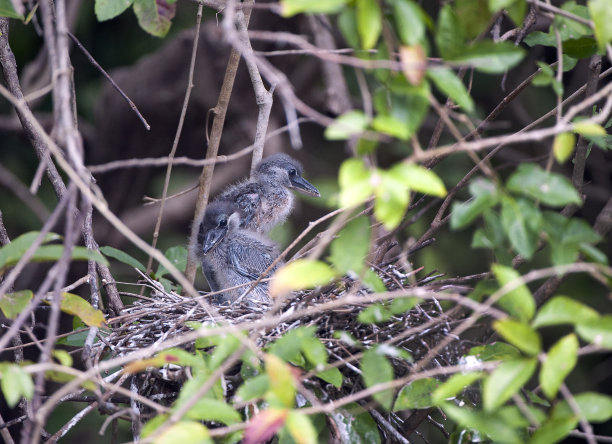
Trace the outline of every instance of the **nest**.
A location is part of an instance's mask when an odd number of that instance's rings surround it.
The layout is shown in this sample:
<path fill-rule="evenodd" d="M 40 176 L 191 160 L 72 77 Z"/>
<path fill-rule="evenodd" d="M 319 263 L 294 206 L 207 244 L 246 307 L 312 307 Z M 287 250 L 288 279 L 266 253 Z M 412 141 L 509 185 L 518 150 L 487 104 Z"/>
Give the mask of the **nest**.
<path fill-rule="evenodd" d="M 358 320 L 359 314 L 370 305 L 381 302 L 370 297 L 371 293 L 359 281 L 346 277 L 334 284 L 317 290 L 296 293 L 281 306 L 272 307 L 279 322 L 270 327 L 261 329 L 256 345 L 262 349 L 292 329 L 302 326 L 316 326 L 316 335 L 328 349 L 329 362 L 342 372 L 344 383 L 340 389 L 315 377 L 303 382 L 305 386 L 316 385 L 325 400 L 338 399 L 364 387 L 358 361 L 354 356 L 370 346 L 383 343 L 409 353 L 413 360 L 400 357 L 390 358 L 397 378 L 408 375 L 414 364 L 450 333 L 455 322 L 443 314 L 442 306 L 435 298 L 419 303 L 408 311 L 376 324 L 364 324 Z M 102 341 L 95 343 L 92 353 L 94 360 L 124 355 L 189 332 L 194 332 L 194 323 L 215 324 L 206 308 L 193 298 L 166 291 L 159 284 L 150 297 L 138 300 L 123 310 L 120 324 Z M 185 379 L 189 376 L 182 367 L 149 370 L 136 376 L 139 394 L 168 405 L 175 400 Z M 408 285 L 406 272 L 395 263 L 375 270 L 389 291 L 414 288 L 415 284 L 420 288 L 431 290 L 435 284 L 438 290 L 444 289 L 438 276 L 430 276 Z M 271 314 L 264 308 L 258 311 L 244 305 L 216 307 L 224 322 L 232 324 L 254 323 Z M 437 354 L 433 361 L 433 366 L 454 365 L 465 351 L 462 341 L 454 341 Z M 237 365 L 224 373 L 224 385 L 227 398 L 231 399 L 236 389 L 243 382 Z M 339 339 L 334 332 L 348 332 L 361 346 L 353 346 Z M 342 304 L 342 298 L 348 294 L 360 301 L 350 305 Z M 188 350 L 194 350 L 194 342 L 181 345 Z M 327 304 L 336 308 L 319 310 Z M 147 417 L 146 406 L 140 412 Z"/>

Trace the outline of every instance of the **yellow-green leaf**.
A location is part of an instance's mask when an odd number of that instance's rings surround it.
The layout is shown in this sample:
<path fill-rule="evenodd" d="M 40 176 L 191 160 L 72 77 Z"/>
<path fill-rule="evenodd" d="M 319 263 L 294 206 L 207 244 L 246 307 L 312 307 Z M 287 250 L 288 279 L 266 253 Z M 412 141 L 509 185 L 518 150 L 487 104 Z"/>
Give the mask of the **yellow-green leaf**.
<path fill-rule="evenodd" d="M 33 296 L 33 292 L 30 290 L 24 290 L 7 294 L 0 296 L 0 308 L 5 317 L 9 319 L 14 319 L 24 310 L 25 310 Z"/>
<path fill-rule="evenodd" d="M 573 128 L 574 132 L 582 135 L 593 136 L 607 136 L 606 130 L 602 126 L 598 124 L 593 122 L 584 121 L 581 121 L 574 123 Z"/>
<path fill-rule="evenodd" d="M 93 308 L 89 302 L 77 295 L 70 293 L 61 293 L 61 310 L 66 313 L 71 315 L 78 316 L 83 322 L 89 326 L 102 327 L 104 324 L 104 314 L 99 310 Z"/>
<path fill-rule="evenodd" d="M 299 259 L 284 266 L 276 272 L 270 285 L 270 296 L 275 297 L 293 290 L 300 290 L 315 287 L 329 283 L 336 275 L 329 265 L 323 262 L 309 259 Z"/>
<path fill-rule="evenodd" d="M 553 145 L 553 152 L 556 159 L 558 163 L 563 164 L 571 155 L 574 149 L 575 143 L 575 136 L 571 133 L 566 132 L 557 135 L 554 140 Z"/>
<path fill-rule="evenodd" d="M 265 358 L 265 369 L 268 376 L 269 384 L 269 389 L 266 395 L 266 399 L 270 405 L 278 407 L 293 407 L 295 400 L 295 383 L 290 366 L 274 354 L 267 354 Z"/>
<path fill-rule="evenodd" d="M 286 425 L 289 432 L 294 441 L 298 444 L 317 444 L 317 432 L 308 416 L 303 414 L 296 410 L 290 411 L 286 421 Z"/>

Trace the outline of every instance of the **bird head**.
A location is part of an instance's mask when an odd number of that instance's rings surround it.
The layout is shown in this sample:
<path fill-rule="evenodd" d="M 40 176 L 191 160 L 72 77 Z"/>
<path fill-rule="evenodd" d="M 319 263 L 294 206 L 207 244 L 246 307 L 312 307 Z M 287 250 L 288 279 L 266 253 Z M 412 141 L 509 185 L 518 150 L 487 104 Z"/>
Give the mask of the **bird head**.
<path fill-rule="evenodd" d="M 228 202 L 213 202 L 208 205 L 205 215 L 200 225 L 198 235 L 198 242 L 202 247 L 203 254 L 208 254 L 216 245 L 224 239 L 228 232 L 234 228 L 239 226 L 240 218 L 238 207 L 232 203 Z"/>
<path fill-rule="evenodd" d="M 318 189 L 302 177 L 303 169 L 300 163 L 291 157 L 283 153 L 279 153 L 267 157 L 259 163 L 256 169 L 256 176 L 260 179 L 275 185 L 283 186 L 290 189 L 294 189 L 304 194 L 319 197 L 320 195 Z"/>

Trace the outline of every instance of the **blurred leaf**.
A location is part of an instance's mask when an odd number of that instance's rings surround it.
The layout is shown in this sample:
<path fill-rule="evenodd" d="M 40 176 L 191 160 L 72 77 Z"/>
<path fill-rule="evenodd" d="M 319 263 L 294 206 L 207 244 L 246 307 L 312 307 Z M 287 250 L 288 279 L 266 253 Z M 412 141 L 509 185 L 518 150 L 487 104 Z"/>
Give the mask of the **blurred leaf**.
<path fill-rule="evenodd" d="M 411 382 L 402 387 L 396 399 L 393 411 L 399 411 L 409 409 L 425 409 L 434 405 L 432 398 L 432 393 L 440 386 L 440 382 L 434 378 L 423 378 Z"/>
<path fill-rule="evenodd" d="M 8 244 L 1 247 L 0 250 L 0 275 L 4 268 L 5 268 L 16 264 L 38 237 L 40 233 L 38 232 L 29 232 L 19 236 Z M 60 235 L 53 233 L 47 233 L 43 238 L 41 244 L 48 243 L 60 239 Z"/>
<path fill-rule="evenodd" d="M 483 387 L 483 403 L 485 411 L 492 412 L 504 404 L 509 399 L 530 379 L 536 368 L 538 360 L 535 358 L 504 361 L 484 380 Z"/>
<path fill-rule="evenodd" d="M 401 162 L 392 167 L 389 172 L 397 181 L 402 183 L 411 190 L 439 197 L 445 197 L 447 192 L 443 182 L 437 174 L 431 170 L 416 164 Z"/>
<path fill-rule="evenodd" d="M 335 410 L 330 419 L 336 423 L 336 427 L 342 431 L 345 443 L 381 444 L 380 434 L 376 423 L 370 414 L 357 404 L 352 403 Z"/>
<path fill-rule="evenodd" d="M 432 403 L 435 405 L 442 403 L 446 399 L 454 398 L 467 387 L 483 377 L 486 374 L 482 372 L 470 372 L 468 373 L 457 373 L 453 375 L 446 381 L 434 390 L 431 396 Z"/>
<path fill-rule="evenodd" d="M 449 60 L 457 63 L 475 67 L 479 71 L 492 74 L 502 73 L 510 69 L 519 63 L 523 58 L 526 52 L 521 48 L 509 42 L 503 42 L 495 43 L 489 40 L 483 40 L 474 43 L 463 50 L 460 54 L 453 57 Z"/>
<path fill-rule="evenodd" d="M 359 323 L 366 324 L 377 324 L 385 322 L 389 320 L 392 316 L 391 312 L 385 305 L 381 304 L 372 304 L 360 312 L 357 319 Z"/>
<path fill-rule="evenodd" d="M 61 306 L 60 304 L 61 311 L 71 315 L 78 316 L 87 326 L 103 327 L 105 321 L 103 312 L 93 308 L 89 302 L 77 295 L 65 292 L 61 294 Z"/>
<path fill-rule="evenodd" d="M 23 397 L 29 400 L 32 399 L 34 392 L 34 384 L 30 375 L 17 365 L 8 364 L 4 363 L 0 363 L 0 387 L 4 396 L 5 401 L 9 408 L 14 408 L 19 402 L 22 397 Z"/>
<path fill-rule="evenodd" d="M 308 361 L 311 364 L 317 368 L 324 366 L 327 362 L 328 358 L 328 354 L 327 350 L 325 346 L 318 337 L 310 337 L 303 339 L 301 347 L 301 351 Z"/>
<path fill-rule="evenodd" d="M 500 286 L 503 287 L 511 282 L 518 284 L 515 288 L 507 293 L 498 300 L 497 304 L 513 316 L 523 321 L 529 321 L 535 313 L 536 307 L 535 301 L 530 291 L 524 283 L 519 284 L 521 277 L 517 271 L 509 267 L 504 266 L 497 264 L 493 264 L 492 270 Z"/>
<path fill-rule="evenodd" d="M 469 354 L 477 357 L 482 361 L 511 360 L 520 357 L 520 353 L 517 348 L 509 344 L 502 342 L 496 342 L 491 344 L 487 344 L 482 346 L 477 346 L 470 349 Z"/>
<path fill-rule="evenodd" d="M 455 422 L 464 427 L 477 430 L 491 437 L 494 442 L 516 444 L 524 444 L 524 440 L 519 435 L 514 427 L 496 412 L 485 412 L 472 410 L 465 406 L 460 407 L 450 403 L 443 403 L 442 408 L 447 415 Z M 474 442 L 486 442 L 484 437 L 478 434 Z"/>
<path fill-rule="evenodd" d="M 539 209 L 529 202 L 522 199 L 517 200 L 505 195 L 502 199 L 501 222 L 507 237 L 509 239 L 512 246 L 523 258 L 530 259 L 536 250 L 538 245 L 538 238 L 542 217 Z M 530 228 L 529 224 L 533 225 Z"/>
<path fill-rule="evenodd" d="M 364 268 L 364 261 L 369 249 L 370 237 L 370 224 L 367 216 L 360 216 L 347 224 L 340 232 L 337 238 L 333 240 L 330 246 L 330 255 L 329 259 L 336 268 L 340 274 L 346 274 L 351 272 L 355 274 L 360 274 Z"/>
<path fill-rule="evenodd" d="M 531 355 L 535 355 L 539 353 L 541 349 L 541 342 L 540 337 L 536 331 L 526 324 L 512 319 L 502 319 L 494 322 L 493 327 L 503 338 L 524 352 Z"/>
<path fill-rule="evenodd" d="M 318 13 L 331 14 L 340 11 L 346 3 L 346 0 L 281 0 L 281 14 L 285 17 L 289 17 L 304 12 L 314 14 Z"/>
<path fill-rule="evenodd" d="M 597 136 L 606 136 L 607 134 L 606 130 L 602 126 L 598 124 L 593 122 L 583 121 L 579 121 L 574 123 L 573 127 L 573 131 L 577 133 L 582 135 Z"/>
<path fill-rule="evenodd" d="M 455 0 L 454 8 L 460 25 L 464 33 L 468 40 L 471 40 L 483 33 L 490 23 L 492 16 L 488 8 L 488 0 Z"/>
<path fill-rule="evenodd" d="M 574 399 L 582 415 L 584 415 L 585 420 L 592 423 L 604 423 L 612 419 L 612 397 L 604 394 L 592 392 L 586 392 L 578 394 L 574 394 Z M 552 414 L 553 418 L 556 418 L 575 415 L 567 401 L 563 400 L 555 406 Z"/>
<path fill-rule="evenodd" d="M 111 19 L 119 15 L 132 5 L 134 0 L 95 0 L 95 14 L 98 21 L 103 21 Z"/>
<path fill-rule="evenodd" d="M 584 256 L 586 260 L 604 265 L 608 265 L 609 263 L 608 258 L 605 253 L 591 245 L 587 243 L 580 243 L 579 250 Z"/>
<path fill-rule="evenodd" d="M 273 354 L 266 354 L 265 359 L 265 368 L 269 381 L 269 389 L 266 395 L 266 400 L 271 406 L 280 407 L 293 407 L 295 400 L 295 394 L 296 390 L 294 378 L 290 366 Z"/>
<path fill-rule="evenodd" d="M 261 411 L 252 418 L 248 423 L 242 443 L 245 444 L 256 444 L 266 442 L 275 435 L 278 430 L 283 426 L 290 412 L 288 409 L 266 408 L 268 409 Z"/>
<path fill-rule="evenodd" d="M 370 49 L 375 46 L 379 38 L 382 28 L 382 15 L 377 0 L 356 0 L 357 24 L 358 31 L 361 39 L 363 49 Z"/>
<path fill-rule="evenodd" d="M 582 203 L 580 197 L 570 181 L 562 175 L 551 172 L 547 172 L 537 165 L 529 163 L 524 163 L 519 166 L 516 172 L 512 174 L 507 183 L 507 187 L 511 191 L 525 195 L 535 200 L 540 201 L 549 206 L 558 207 L 573 203 L 579 205 Z"/>
<path fill-rule="evenodd" d="M 558 29 L 561 39 L 564 42 L 569 39 L 576 39 L 586 35 L 592 35 L 593 31 L 589 26 L 579 22 L 569 17 L 566 17 L 560 14 L 556 14 L 553 24 L 550 28 L 550 33 L 554 35 L 554 27 Z M 561 5 L 561 9 L 570 13 L 588 20 L 592 19 L 591 18 L 587 7 L 576 3 L 576 1 L 572 0 L 570 1 L 566 1 Z"/>
<path fill-rule="evenodd" d="M 286 426 L 288 429 L 291 436 L 296 444 L 317 444 L 317 432 L 312 423 L 309 416 L 301 413 L 297 410 L 290 411 L 286 421 Z"/>
<path fill-rule="evenodd" d="M 492 12 L 496 12 L 502 9 L 506 8 L 510 6 L 518 0 L 488 0 L 489 10 Z"/>
<path fill-rule="evenodd" d="M 594 309 L 566 296 L 555 296 L 541 307 L 532 323 L 533 328 L 545 326 L 564 324 L 570 324 L 587 323 L 598 318 L 599 314 Z"/>
<path fill-rule="evenodd" d="M 567 55 L 576 58 L 586 58 L 591 56 L 597 53 L 598 46 L 596 40 L 591 37 L 586 36 L 575 39 L 569 39 L 563 42 L 563 52 Z"/>
<path fill-rule="evenodd" d="M 392 2 L 393 10 L 393 17 L 395 21 L 399 37 L 403 44 L 410 45 L 414 45 L 422 42 L 425 37 L 426 23 L 427 17 L 425 12 L 412 0 L 395 0 Z"/>
<path fill-rule="evenodd" d="M 324 133 L 326 139 L 331 140 L 344 140 L 365 130 L 368 124 L 368 120 L 363 111 L 357 110 L 353 110 L 339 116 L 331 125 L 327 127 Z"/>
<path fill-rule="evenodd" d="M 359 41 L 359 37 L 357 29 L 357 22 L 355 8 L 342 8 L 342 12 L 338 15 L 338 26 L 345 40 L 351 47 L 356 49 L 360 48 Z M 301 0 L 305 4 L 313 3 L 309 0 Z M 332 3 L 325 0 L 319 0 L 323 3 L 328 4 Z M 343 3 L 346 0 L 342 0 Z"/>
<path fill-rule="evenodd" d="M 612 315 L 605 315 L 598 318 L 580 322 L 576 326 L 576 331 L 583 340 L 590 342 L 604 348 L 612 349 Z"/>
<path fill-rule="evenodd" d="M 369 388 L 377 384 L 389 382 L 393 379 L 394 375 L 393 368 L 385 356 L 379 352 L 380 347 L 365 351 L 361 360 L 361 367 L 362 375 L 365 385 Z M 394 399 L 392 390 L 388 389 L 377 392 L 372 395 L 375 400 L 383 406 L 386 410 L 390 410 Z"/>
<path fill-rule="evenodd" d="M 556 159 L 558 163 L 563 164 L 570 157 L 574 150 L 575 142 L 575 136 L 571 133 L 566 132 L 557 135 L 554 140 L 553 145 L 553 152 Z"/>
<path fill-rule="evenodd" d="M 236 410 L 224 401 L 208 398 L 201 398 L 191 407 L 185 415 L 186 418 L 203 421 L 213 421 L 222 423 L 226 425 L 236 424 L 242 422 L 242 417 Z"/>
<path fill-rule="evenodd" d="M 100 251 L 105 255 L 113 258 L 132 267 L 136 268 L 143 272 L 146 272 L 146 267 L 139 261 L 130 255 L 122 251 L 112 247 L 108 246 L 100 247 Z"/>
<path fill-rule="evenodd" d="M 594 24 L 595 36 L 599 45 L 599 47 L 603 49 L 608 43 L 612 42 L 612 9 L 608 0 L 590 0 L 587 5 Z"/>
<path fill-rule="evenodd" d="M 394 315 L 404 314 L 410 310 L 420 302 L 420 299 L 416 297 L 398 297 L 393 299 L 389 307 L 390 312 Z"/>
<path fill-rule="evenodd" d="M 521 27 L 523 26 L 523 22 L 527 12 L 527 0 L 517 0 L 506 8 L 508 15 L 514 23 L 516 25 Z"/>
<path fill-rule="evenodd" d="M 374 192 L 376 198 L 374 208 L 374 214 L 377 220 L 381 221 L 387 230 L 391 230 L 397 227 L 401 221 L 409 203 L 409 195 L 408 190 L 401 179 L 391 172 L 382 170 L 378 170 L 372 177 L 372 181 L 375 186 Z"/>
<path fill-rule="evenodd" d="M 250 401 L 250 400 L 263 397 L 268 390 L 270 385 L 268 375 L 266 374 L 261 374 L 246 380 L 238 389 L 235 396 L 235 401 L 238 402 Z"/>
<path fill-rule="evenodd" d="M 459 203 L 454 202 L 452 207 L 450 225 L 453 230 L 464 228 L 470 224 L 486 210 L 496 205 L 499 201 L 500 197 L 496 186 L 490 181 L 483 179 L 476 179 L 470 184 L 469 189 L 473 197 L 471 200 Z"/>
<path fill-rule="evenodd" d="M 316 375 L 319 378 L 331 384 L 338 389 L 342 388 L 343 382 L 343 376 L 341 372 L 336 368 L 329 368 L 329 369 L 317 372 Z"/>
<path fill-rule="evenodd" d="M 436 33 L 434 34 L 436 43 L 441 56 L 445 59 L 449 59 L 461 54 L 465 47 L 465 35 L 453 8 L 450 4 L 444 4 L 439 13 Z"/>
<path fill-rule="evenodd" d="M 184 272 L 186 268 L 187 258 L 188 253 L 186 248 L 182 246 L 176 246 L 168 248 L 165 252 L 164 255 L 179 271 Z M 164 276 L 170 272 L 161 264 L 159 264 L 157 271 L 155 274 L 157 278 Z"/>
<path fill-rule="evenodd" d="M 24 311 L 33 297 L 33 292 L 30 290 L 23 290 L 18 292 L 6 293 L 0 296 L 0 308 L 5 317 L 13 320 L 23 311 Z"/>
<path fill-rule="evenodd" d="M 535 431 L 529 440 L 529 444 L 546 444 L 560 442 L 578 425 L 578 419 L 574 416 L 569 415 L 559 418 L 551 418 L 542 423 Z"/>
<path fill-rule="evenodd" d="M 0 0 L 0 17 L 6 17 L 15 19 L 24 20 L 23 14 L 15 10 L 11 1 L 12 0 Z"/>
<path fill-rule="evenodd" d="M 222 339 L 208 358 L 208 366 L 210 370 L 214 370 L 221 366 L 226 359 L 239 349 L 242 343 L 239 337 L 240 333 L 236 333 L 221 335 Z"/>
<path fill-rule="evenodd" d="M 288 331 L 270 345 L 267 351 L 288 362 L 294 361 L 301 351 L 305 340 L 313 338 L 316 331 L 316 326 L 301 326 Z"/>
<path fill-rule="evenodd" d="M 436 67 L 427 69 L 427 76 L 432 80 L 438 89 L 449 97 L 465 111 L 471 114 L 474 110 L 474 103 L 465 86 L 463 83 L 451 69 L 443 67 Z"/>
<path fill-rule="evenodd" d="M 140 27 L 150 34 L 157 37 L 164 37 L 168 32 L 171 26 L 176 10 L 176 3 L 164 0 L 134 0 L 133 9 L 138 21 Z"/>
<path fill-rule="evenodd" d="M 373 186 L 371 182 L 371 173 L 366 167 L 364 163 L 361 159 L 352 158 L 344 161 L 340 168 L 339 174 L 340 196 L 340 205 L 343 207 L 350 207 L 361 203 L 370 197 L 373 191 Z"/>
<path fill-rule="evenodd" d="M 155 438 L 155 444 L 174 444 L 178 443 L 185 444 L 213 444 L 213 442 L 206 427 L 200 423 L 195 421 L 186 421 L 182 420 L 172 425 Z"/>
<path fill-rule="evenodd" d="M 307 259 L 298 259 L 282 267 L 274 274 L 272 282 L 270 284 L 270 296 L 275 297 L 284 294 L 290 291 L 312 288 L 329 283 L 335 276 L 334 272 L 326 263 L 319 261 Z"/>
<path fill-rule="evenodd" d="M 560 386 L 575 366 L 577 361 L 577 354 L 579 346 L 578 340 L 574 334 L 570 334 L 558 340 L 549 350 L 543 362 L 539 376 L 540 385 L 545 395 L 551 399 L 555 397 Z"/>
<path fill-rule="evenodd" d="M 56 359 L 57 359 L 60 364 L 67 367 L 72 367 L 73 363 L 73 361 L 72 356 L 65 350 L 57 349 L 52 351 L 52 356 Z"/>
<path fill-rule="evenodd" d="M 366 285 L 367 288 L 374 292 L 379 293 L 385 292 L 386 288 L 384 283 L 380 277 L 371 269 L 367 268 L 363 274 L 361 278 L 362 282 Z"/>
<path fill-rule="evenodd" d="M 543 213 L 543 229 L 548 236 L 551 249 L 551 258 L 554 265 L 560 265 L 572 263 L 577 259 L 580 249 L 583 248 L 583 244 L 592 244 L 601 241 L 601 236 L 591 228 L 589 224 L 583 220 L 573 218 L 569 219 L 557 213 L 548 211 Z"/>

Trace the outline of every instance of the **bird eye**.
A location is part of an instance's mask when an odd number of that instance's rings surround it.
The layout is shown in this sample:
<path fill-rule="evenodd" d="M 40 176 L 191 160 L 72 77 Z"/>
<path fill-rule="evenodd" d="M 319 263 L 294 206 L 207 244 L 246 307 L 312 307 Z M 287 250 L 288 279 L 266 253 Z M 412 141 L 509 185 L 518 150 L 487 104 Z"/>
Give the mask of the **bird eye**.
<path fill-rule="evenodd" d="M 227 220 L 223 219 L 219 221 L 219 227 L 225 227 L 227 224 Z"/>
<path fill-rule="evenodd" d="M 290 169 L 288 173 L 289 173 L 290 176 L 293 176 L 297 174 L 297 173 L 296 169 Z"/>

